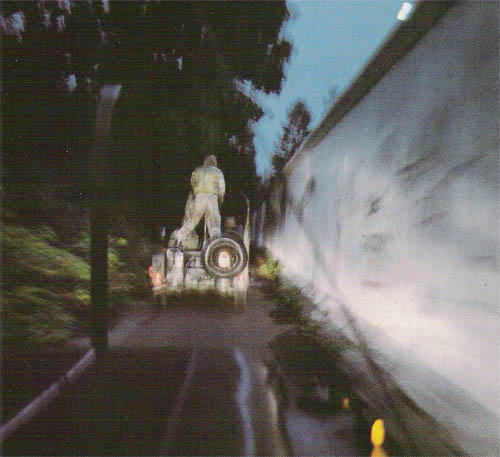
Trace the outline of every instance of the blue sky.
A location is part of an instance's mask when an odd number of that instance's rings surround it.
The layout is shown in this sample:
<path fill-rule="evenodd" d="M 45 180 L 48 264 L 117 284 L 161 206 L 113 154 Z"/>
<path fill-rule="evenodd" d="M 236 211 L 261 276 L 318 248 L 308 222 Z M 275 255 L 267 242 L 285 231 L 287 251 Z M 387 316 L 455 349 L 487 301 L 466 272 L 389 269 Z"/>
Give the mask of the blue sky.
<path fill-rule="evenodd" d="M 304 99 L 312 115 L 312 127 L 316 126 L 326 112 L 325 101 L 331 88 L 335 86 L 340 94 L 345 90 L 398 23 L 397 14 L 403 4 L 402 0 L 296 0 L 287 2 L 293 17 L 283 26 L 282 34 L 293 44 L 292 54 L 285 68 L 286 77 L 280 95 L 268 95 L 255 91 L 252 96 L 263 108 L 265 115 L 254 125 L 257 172 L 265 176 L 271 172 L 270 158 L 281 135 L 282 126 L 286 121 L 287 112 L 297 99 Z"/>

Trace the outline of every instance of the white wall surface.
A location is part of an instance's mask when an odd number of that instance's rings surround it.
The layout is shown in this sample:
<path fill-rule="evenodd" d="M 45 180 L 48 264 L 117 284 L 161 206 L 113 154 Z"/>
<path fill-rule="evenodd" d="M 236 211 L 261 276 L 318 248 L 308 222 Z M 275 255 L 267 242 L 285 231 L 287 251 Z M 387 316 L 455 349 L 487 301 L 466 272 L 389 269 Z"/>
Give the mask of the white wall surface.
<path fill-rule="evenodd" d="M 372 347 L 388 357 L 393 374 L 407 392 L 424 408 L 447 424 L 465 450 L 475 455 L 499 455 L 500 360 L 499 279 L 499 82 L 498 2 L 460 2 L 401 60 L 383 78 L 316 146 L 295 156 L 285 170 L 286 194 L 278 227 L 265 226 L 260 238 L 285 267 L 285 273 L 304 283 L 313 284 L 323 297 L 323 305 L 336 325 L 343 325 L 345 320 L 339 304 L 346 305 L 361 326 Z"/>

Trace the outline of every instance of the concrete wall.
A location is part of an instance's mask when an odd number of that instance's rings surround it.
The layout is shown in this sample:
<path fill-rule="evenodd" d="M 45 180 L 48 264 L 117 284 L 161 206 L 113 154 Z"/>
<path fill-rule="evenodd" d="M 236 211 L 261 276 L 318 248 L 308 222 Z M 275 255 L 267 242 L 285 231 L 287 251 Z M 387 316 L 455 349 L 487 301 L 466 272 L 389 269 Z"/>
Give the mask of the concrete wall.
<path fill-rule="evenodd" d="M 499 308 L 499 70 L 498 2 L 458 2 L 377 82 L 338 119 L 323 123 L 275 181 L 264 208 L 258 237 L 284 265 L 285 273 L 303 284 L 313 284 L 333 322 L 341 327 L 347 322 L 341 306 L 345 306 L 360 325 L 372 348 L 384 355 L 386 365 L 407 393 L 423 407 L 446 425 L 466 451 L 478 455 L 500 455 L 499 444 L 499 339 L 500 331 Z M 382 59 L 380 53 L 370 65 L 374 69 Z M 362 76 L 354 86 L 363 84 Z"/>

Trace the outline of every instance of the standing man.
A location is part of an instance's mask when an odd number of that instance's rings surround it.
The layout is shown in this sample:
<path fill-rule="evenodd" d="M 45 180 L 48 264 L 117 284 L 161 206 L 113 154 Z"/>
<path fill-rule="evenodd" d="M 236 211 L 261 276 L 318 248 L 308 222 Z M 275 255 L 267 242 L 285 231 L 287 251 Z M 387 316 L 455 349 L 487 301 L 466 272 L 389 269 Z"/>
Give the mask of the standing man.
<path fill-rule="evenodd" d="M 210 237 L 221 236 L 221 218 L 218 204 L 222 204 L 225 192 L 225 181 L 222 171 L 217 166 L 217 161 L 215 155 L 207 155 L 203 165 L 195 169 L 191 176 L 191 182 L 192 192 L 194 196 L 194 208 L 189 213 L 186 211 L 182 227 L 177 231 L 176 238 L 178 243 L 182 243 L 189 234 L 197 225 L 203 216 L 205 217 Z"/>

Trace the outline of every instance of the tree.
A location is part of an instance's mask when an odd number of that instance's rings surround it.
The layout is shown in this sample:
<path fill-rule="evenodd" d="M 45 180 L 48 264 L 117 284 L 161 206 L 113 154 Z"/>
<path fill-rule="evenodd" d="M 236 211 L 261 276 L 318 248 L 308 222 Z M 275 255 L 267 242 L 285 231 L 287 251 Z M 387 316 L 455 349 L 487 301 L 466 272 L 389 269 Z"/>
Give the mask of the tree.
<path fill-rule="evenodd" d="M 326 115 L 336 102 L 339 96 L 339 92 L 337 86 L 332 86 L 329 90 L 327 94 L 328 95 L 323 96 L 323 108 L 322 117 Z"/>
<path fill-rule="evenodd" d="M 287 117 L 287 124 L 283 127 L 283 131 L 278 150 L 272 157 L 272 164 L 275 172 L 278 173 L 296 151 L 310 132 L 309 127 L 311 120 L 311 116 L 304 101 L 298 100 L 289 111 Z"/>
<path fill-rule="evenodd" d="M 3 192 L 20 200 L 19 193 L 26 190 L 22 182 L 46 182 L 47 187 L 68 198 L 79 198 L 92 192 L 86 188 L 89 150 L 92 146 L 92 131 L 95 95 L 102 84 L 119 83 L 123 85 L 113 129 L 113 150 L 109 162 L 110 209 L 149 224 L 168 215 L 174 225 L 180 223 L 191 170 L 200 163 L 206 153 L 216 153 L 222 168 L 228 176 L 228 187 L 241 187 L 251 198 L 256 179 L 254 159 L 253 134 L 248 124 L 262 116 L 262 109 L 239 90 L 237 81 L 248 81 L 256 88 L 265 92 L 279 92 L 283 78 L 283 66 L 290 54 L 291 44 L 280 38 L 281 24 L 289 17 L 285 1 L 247 2 L 127 1 L 82 1 L 78 2 L 1 1 L 1 69 L 3 129 L 2 142 Z"/>

